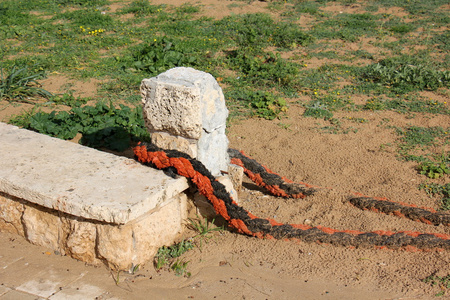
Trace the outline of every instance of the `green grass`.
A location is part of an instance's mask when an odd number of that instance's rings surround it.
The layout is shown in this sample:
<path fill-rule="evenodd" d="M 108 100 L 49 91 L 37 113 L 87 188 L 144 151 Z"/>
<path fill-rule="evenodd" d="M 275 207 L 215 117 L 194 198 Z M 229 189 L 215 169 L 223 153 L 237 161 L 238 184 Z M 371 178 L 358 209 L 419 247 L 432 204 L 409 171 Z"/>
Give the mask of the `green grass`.
<path fill-rule="evenodd" d="M 406 1 L 400 0 L 376 0 L 371 4 L 387 7 L 400 7 L 404 9 L 408 12 L 413 15 L 422 15 L 420 14 L 426 15 L 436 11 L 439 7 L 449 3 L 445 0 L 429 0 L 431 1 L 413 0 Z"/>
<path fill-rule="evenodd" d="M 429 99 L 422 99 L 412 94 L 402 98 L 398 97 L 389 98 L 384 96 L 380 97 L 375 96 L 367 100 L 365 104 L 361 107 L 365 110 L 379 111 L 384 110 L 391 110 L 396 111 L 400 113 L 419 113 L 442 114 L 446 115 L 450 114 L 450 110 L 446 106 L 444 103 L 436 101 Z"/>
<path fill-rule="evenodd" d="M 449 29 L 450 13 L 440 9 L 448 0 L 386 0 L 358 1 L 358 11 L 353 13 L 325 10 L 326 5 L 354 5 L 357 1 L 352 0 L 272 1 L 267 13 L 235 14 L 219 19 L 201 15 L 208 11 L 201 4 L 159 5 L 143 0 L 128 1 L 88 0 L 6 0 L 0 2 L 0 80 L 0 100 L 8 104 L 21 105 L 26 102 L 35 106 L 30 110 L 11 119 L 11 123 L 68 140 L 80 132 L 83 136 L 81 142 L 89 146 L 119 150 L 126 149 L 138 139 L 148 139 L 141 115 L 139 87 L 141 81 L 176 66 L 192 67 L 210 73 L 218 79 L 224 90 L 231 120 L 250 117 L 262 118 L 282 124 L 279 119 L 287 117 L 290 104 L 304 107 L 303 117 L 317 118 L 319 132 L 333 134 L 357 132 L 368 120 L 361 118 L 348 119 L 338 116 L 343 111 L 362 111 L 376 115 L 387 111 L 399 113 L 404 117 L 442 118 L 449 115 L 450 76 Z M 415 161 L 425 181 L 447 180 L 448 161 L 441 157 L 449 142 L 448 123 L 437 127 L 406 126 L 392 129 L 399 135 L 396 150 L 400 159 Z M 58 73 L 78 81 L 102 80 L 97 96 L 89 98 L 75 97 L 76 91 L 65 91 L 61 94 L 51 94 L 40 86 L 41 79 Z M 400 7 L 402 15 L 387 11 L 392 7 Z M 183 270 L 187 263 L 179 260 L 175 268 Z M 245 9 L 249 0 L 234 5 Z M 48 106 L 55 106 L 56 111 L 47 114 Z M 109 8 L 113 4 L 120 6 L 114 11 Z"/>
<path fill-rule="evenodd" d="M 190 277 L 190 273 L 186 271 L 188 263 L 182 260 L 176 259 L 186 252 L 194 248 L 194 245 L 189 241 L 184 240 L 171 246 L 164 246 L 158 249 L 157 253 L 155 256 L 155 268 L 158 270 L 162 269 L 164 266 L 169 265 L 171 270 L 173 270 L 177 276 L 183 276 Z"/>
<path fill-rule="evenodd" d="M 390 87 L 395 93 L 404 93 L 416 90 L 435 90 L 442 87 L 450 88 L 450 71 L 444 70 L 437 70 L 431 66 L 428 66 L 409 61 L 402 58 L 391 58 L 382 60 L 376 64 L 372 64 L 364 68 L 362 72 L 362 79 L 366 79 L 371 82 L 378 83 L 382 85 Z"/>
<path fill-rule="evenodd" d="M 272 120 L 276 118 L 281 118 L 288 108 L 287 107 L 285 99 L 268 92 L 256 91 L 249 90 L 243 89 L 234 89 L 226 92 L 225 94 L 229 101 L 233 101 L 242 107 L 247 108 L 251 108 L 252 114 L 265 119 Z"/>
<path fill-rule="evenodd" d="M 204 236 L 209 234 L 215 231 L 222 231 L 224 227 L 220 227 L 210 226 L 215 222 L 215 218 L 210 222 L 206 219 L 204 219 L 203 223 L 202 221 L 197 215 L 197 219 L 193 219 L 189 218 L 189 227 L 198 233 L 199 236 Z"/>
<path fill-rule="evenodd" d="M 171 68 L 181 66 L 195 66 L 198 60 L 195 54 L 186 52 L 186 49 L 179 47 L 177 43 L 165 37 L 161 38 L 155 37 L 150 43 L 145 45 L 136 51 L 133 55 L 133 59 L 128 67 L 133 67 L 146 73 L 152 76 L 155 76 Z"/>
<path fill-rule="evenodd" d="M 277 87 L 288 87 L 293 85 L 296 81 L 300 65 L 293 63 L 281 58 L 279 54 L 271 52 L 267 52 L 253 51 L 246 48 L 239 48 L 236 50 L 230 51 L 227 56 L 227 61 L 231 68 L 241 74 L 241 80 L 247 83 L 258 86 Z"/>
<path fill-rule="evenodd" d="M 333 114 L 329 109 L 327 105 L 319 101 L 316 101 L 307 106 L 307 107 L 303 115 L 306 117 L 322 118 L 326 120 L 333 118 Z"/>
<path fill-rule="evenodd" d="M 437 297 L 447 295 L 448 291 L 450 288 L 450 274 L 446 276 L 439 276 L 431 275 L 422 280 L 424 281 L 422 282 L 429 283 L 433 286 L 437 286 L 442 290 L 434 295 Z"/>
<path fill-rule="evenodd" d="M 441 127 L 431 127 L 429 128 L 425 127 L 411 126 L 403 129 L 399 128 L 398 127 L 397 132 L 401 137 L 401 140 L 406 148 L 414 148 L 420 146 L 427 146 L 436 145 L 438 142 L 438 138 L 442 138 L 445 140 L 449 140 L 450 136 L 448 134 L 450 128 L 445 129 Z"/>
<path fill-rule="evenodd" d="M 171 246 L 164 246 L 158 249 L 156 256 L 155 254 L 154 263 L 155 267 L 158 271 L 165 267 L 167 267 L 174 272 L 176 276 L 181 276 L 190 277 L 191 273 L 186 270 L 189 262 L 179 258 L 186 252 L 193 249 L 198 246 L 195 241 L 198 238 L 209 238 L 210 234 L 216 231 L 222 231 L 224 227 L 216 227 L 210 225 L 215 222 L 214 218 L 210 223 L 206 218 L 203 222 L 197 215 L 198 219 L 189 219 L 188 227 L 196 232 L 196 236 L 188 240 L 184 240 Z M 199 248 L 201 248 L 201 239 Z"/>
<path fill-rule="evenodd" d="M 323 21 L 314 26 L 312 35 L 318 38 L 339 39 L 350 42 L 354 42 L 358 41 L 365 36 L 376 36 L 378 29 L 381 25 L 380 17 L 376 15 L 368 13 L 358 14 L 353 14 L 343 13 L 335 16 L 331 16 Z"/>
<path fill-rule="evenodd" d="M 137 17 L 148 16 L 159 12 L 166 6 L 160 5 L 153 5 L 149 3 L 151 2 L 144 0 L 138 0 L 130 3 L 119 11 L 120 14 L 129 14 L 129 13 L 133 14 Z"/>

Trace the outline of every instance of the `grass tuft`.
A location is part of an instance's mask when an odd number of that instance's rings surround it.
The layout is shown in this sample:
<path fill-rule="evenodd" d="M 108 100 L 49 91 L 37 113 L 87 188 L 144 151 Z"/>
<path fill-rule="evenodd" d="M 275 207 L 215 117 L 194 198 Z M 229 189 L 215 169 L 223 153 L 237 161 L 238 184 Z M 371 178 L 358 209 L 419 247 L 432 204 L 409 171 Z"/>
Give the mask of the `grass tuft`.
<path fill-rule="evenodd" d="M 30 102 L 26 100 L 31 97 L 41 97 L 48 98 L 52 96 L 51 93 L 41 88 L 37 80 L 44 77 L 44 72 L 38 72 L 36 73 L 32 71 L 27 67 L 23 67 L 19 68 L 15 66 L 8 72 L 2 69 L 0 71 L 0 99 L 5 99 L 9 101 L 21 101 Z"/>

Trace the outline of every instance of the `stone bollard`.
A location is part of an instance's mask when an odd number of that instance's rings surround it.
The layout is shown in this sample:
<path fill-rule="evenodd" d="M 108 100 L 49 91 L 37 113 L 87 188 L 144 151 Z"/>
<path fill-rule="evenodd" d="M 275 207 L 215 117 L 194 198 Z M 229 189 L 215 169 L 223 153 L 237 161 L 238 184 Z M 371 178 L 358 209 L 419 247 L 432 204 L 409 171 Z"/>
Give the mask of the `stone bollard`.
<path fill-rule="evenodd" d="M 225 105 L 225 100 L 221 88 L 210 74 L 199 71 L 192 68 L 178 67 L 169 70 L 155 77 L 142 80 L 141 91 L 146 125 L 152 135 L 152 142 L 162 148 L 182 151 L 199 160 L 207 167 L 214 176 L 220 176 L 222 171 L 227 171 L 229 160 L 227 152 L 228 140 L 225 134 L 226 122 L 228 111 Z"/>
<path fill-rule="evenodd" d="M 186 153 L 202 162 L 210 172 L 226 185 L 234 200 L 237 201 L 237 193 L 242 183 L 242 167 L 230 166 L 227 152 L 228 146 L 228 140 L 225 133 L 228 110 L 225 104 L 225 100 L 222 90 L 212 75 L 190 68 L 178 67 L 169 70 L 153 78 L 142 80 L 141 91 L 144 117 L 146 125 L 152 136 L 152 143 L 163 149 L 176 150 Z M 231 181 L 228 176 L 221 177 L 225 173 L 232 173 L 232 177 L 239 179 Z"/>

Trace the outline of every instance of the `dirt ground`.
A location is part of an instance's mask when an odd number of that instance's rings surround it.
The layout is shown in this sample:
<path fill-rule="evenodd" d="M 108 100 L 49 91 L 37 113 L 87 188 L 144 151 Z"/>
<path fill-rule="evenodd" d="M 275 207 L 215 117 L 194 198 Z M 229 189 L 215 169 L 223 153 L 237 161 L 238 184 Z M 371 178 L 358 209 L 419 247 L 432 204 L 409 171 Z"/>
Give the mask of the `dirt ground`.
<path fill-rule="evenodd" d="M 239 195 L 241 204 L 257 216 L 273 218 L 283 223 L 305 223 L 315 226 L 320 225 L 338 229 L 351 229 L 363 231 L 385 230 L 430 232 L 450 234 L 450 228 L 442 226 L 432 226 L 396 217 L 360 210 L 351 206 L 345 199 L 353 192 L 438 209 L 438 202 L 416 187 L 424 178 L 415 170 L 417 163 L 399 161 L 395 147 L 397 136 L 392 128 L 396 126 L 449 126 L 450 116 L 420 114 L 411 119 L 406 115 L 388 111 L 372 112 L 364 111 L 335 113 L 335 118 L 343 118 L 343 126 L 356 129 L 346 134 L 331 134 L 317 128 L 327 125 L 323 120 L 302 117 L 304 108 L 292 99 L 286 118 L 279 120 L 248 119 L 235 122 L 227 130 L 231 148 L 240 149 L 276 172 L 292 180 L 328 188 L 304 199 L 283 199 L 272 197 L 246 182 Z M 95 283 L 104 286 L 116 297 L 126 299 L 147 299 L 151 293 L 153 299 L 394 299 L 433 299 L 435 294 L 441 291 L 440 287 L 424 283 L 423 279 L 430 275 L 445 276 L 450 272 L 450 253 L 432 250 L 427 252 L 410 252 L 402 250 L 352 249 L 321 244 L 312 244 L 284 241 L 262 240 L 224 231 L 202 241 L 202 245 L 182 255 L 187 264 L 191 277 L 178 277 L 168 271 L 157 272 L 150 263 L 142 268 L 136 275 L 124 275 L 124 281 L 117 286 L 106 268 L 82 267 L 106 279 Z M 250 3 L 238 1 L 230 8 L 231 1 L 206 0 L 201 2 L 207 15 L 219 18 L 231 13 L 264 12 L 268 2 L 255 1 Z M 34 260 L 49 260 L 40 247 L 29 245 L 17 238 L 13 243 L 0 234 L 4 242 L 0 243 L 0 252 L 12 251 L 12 244 L 29 249 L 28 254 L 35 253 Z M 22 112 L 24 106 L 11 106 L 0 112 L 0 118 Z M 79 84 L 76 92 L 90 96 L 96 86 Z M 153 4 L 166 3 L 178 5 L 189 1 L 153 0 Z M 55 92 L 58 88 L 50 78 L 48 85 L 43 87 Z M 60 264 L 76 263 L 66 257 Z M 344 10 L 357 8 L 340 6 L 332 9 Z M 354 122 L 359 117 L 369 121 L 362 123 Z M 448 291 L 441 299 L 450 296 Z M 449 179 L 442 179 L 443 184 Z"/>

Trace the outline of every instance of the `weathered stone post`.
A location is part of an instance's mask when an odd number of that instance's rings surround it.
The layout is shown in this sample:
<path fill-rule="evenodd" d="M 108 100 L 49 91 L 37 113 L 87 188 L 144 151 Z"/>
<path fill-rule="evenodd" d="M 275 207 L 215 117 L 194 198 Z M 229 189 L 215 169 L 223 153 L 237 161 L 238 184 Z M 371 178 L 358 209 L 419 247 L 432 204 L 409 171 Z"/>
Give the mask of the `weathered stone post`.
<path fill-rule="evenodd" d="M 242 179 L 242 168 L 235 166 L 230 166 L 227 152 L 228 146 L 228 140 L 225 133 L 228 111 L 225 104 L 225 100 L 222 90 L 212 75 L 190 68 L 178 67 L 169 70 L 155 77 L 142 80 L 141 88 L 144 116 L 146 125 L 152 136 L 152 142 L 160 148 L 180 151 L 186 153 L 202 162 L 214 176 L 226 186 L 237 202 L 237 195 L 228 176 L 223 177 L 223 172 L 233 173 L 233 186 L 238 190 Z"/>
<path fill-rule="evenodd" d="M 220 176 L 222 171 L 228 171 L 229 158 L 227 152 L 228 140 L 225 134 L 226 122 L 228 115 L 224 97 L 221 88 L 210 74 L 196 70 L 192 68 L 178 67 L 167 71 L 155 77 L 142 80 L 141 91 L 146 125 L 152 135 L 152 142 L 161 148 L 182 151 L 199 160 L 207 167 L 214 176 Z"/>

